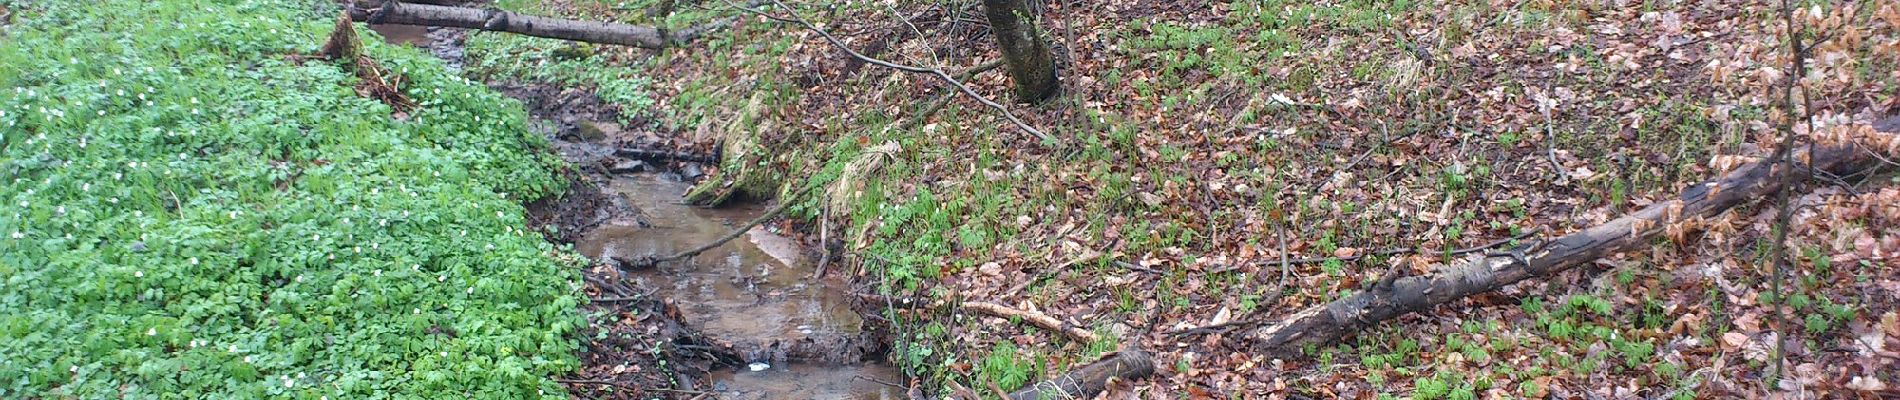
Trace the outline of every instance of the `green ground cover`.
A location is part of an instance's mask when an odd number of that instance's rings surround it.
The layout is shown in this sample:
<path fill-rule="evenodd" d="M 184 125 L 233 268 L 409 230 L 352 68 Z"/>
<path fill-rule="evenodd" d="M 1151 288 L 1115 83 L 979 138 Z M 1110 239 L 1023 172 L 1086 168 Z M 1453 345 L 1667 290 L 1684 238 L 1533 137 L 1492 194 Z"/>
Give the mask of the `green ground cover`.
<path fill-rule="evenodd" d="M 301 0 L 54 2 L 0 1 L 17 15 L 0 36 L 0 241 L 0 398 L 412 398 L 453 394 L 481 398 L 565 398 L 563 387 L 547 378 L 575 368 L 573 330 L 580 325 L 574 267 L 538 234 L 523 231 L 521 202 L 563 189 L 543 139 L 528 132 L 520 104 L 456 76 L 423 53 L 369 42 L 368 53 L 407 78 L 403 89 L 422 106 L 398 119 L 385 104 L 356 95 L 353 75 L 331 62 L 294 56 L 313 53 L 332 24 L 333 3 Z"/>

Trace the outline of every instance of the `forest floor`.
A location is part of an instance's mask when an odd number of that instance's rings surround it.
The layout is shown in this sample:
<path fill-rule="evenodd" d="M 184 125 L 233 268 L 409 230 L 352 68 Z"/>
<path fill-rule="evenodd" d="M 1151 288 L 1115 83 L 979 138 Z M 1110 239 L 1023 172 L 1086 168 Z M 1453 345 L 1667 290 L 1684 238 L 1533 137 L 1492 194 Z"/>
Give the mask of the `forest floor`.
<path fill-rule="evenodd" d="M 500 0 L 496 6 L 523 12 L 678 28 L 729 17 L 739 22 L 683 48 L 651 51 L 491 34 L 470 36 L 468 69 L 478 75 L 524 77 L 587 88 L 621 109 L 627 125 L 650 133 L 631 145 L 709 152 L 719 145 L 729 158 L 711 183 L 765 198 L 823 184 L 824 196 L 802 202 L 790 215 L 846 263 L 856 279 L 897 296 L 991 301 L 1059 316 L 1103 334 L 1100 343 L 1081 343 L 1003 319 L 941 312 L 904 315 L 892 359 L 927 387 L 1015 388 L 1126 345 L 1155 351 L 1161 374 L 1117 386 L 1111 397 L 1585 398 L 1848 397 L 1900 385 L 1900 259 L 1900 193 L 1891 164 L 1857 176 L 1810 180 L 1794 197 L 1789 279 L 1777 283 L 1770 258 L 1773 203 L 1752 204 L 1676 230 L 1654 246 L 1379 325 L 1341 344 L 1308 349 L 1299 359 L 1266 359 L 1229 334 L 1176 335 L 1180 330 L 1232 321 L 1266 320 L 1355 291 L 1389 274 L 1423 274 L 1445 259 L 1442 250 L 1475 246 L 1532 232 L 1549 238 L 1607 221 L 1769 153 L 1777 143 L 1776 82 L 1790 70 L 1777 4 L 1759 1 L 1629 3 L 1620 1 L 1047 2 L 1039 23 L 1055 46 L 1065 93 L 1049 105 L 1011 107 L 1018 116 L 1064 143 L 1041 143 L 936 81 L 856 61 L 810 31 L 737 11 L 735 3 L 658 1 Z M 1892 140 L 1875 122 L 1900 112 L 1900 4 L 1810 3 L 1794 19 L 1822 37 L 1802 90 L 1818 123 L 1802 133 Z M 798 3 L 793 11 L 840 37 L 850 47 L 887 60 L 959 71 L 999 57 L 975 2 Z M 985 97 L 1006 99 L 1006 76 L 988 71 L 968 80 Z M 908 124 L 944 96 L 952 100 L 943 111 Z M 1394 248 L 1428 249 L 1394 256 L 1377 255 Z M 1285 268 L 1283 259 L 1318 259 Z"/>

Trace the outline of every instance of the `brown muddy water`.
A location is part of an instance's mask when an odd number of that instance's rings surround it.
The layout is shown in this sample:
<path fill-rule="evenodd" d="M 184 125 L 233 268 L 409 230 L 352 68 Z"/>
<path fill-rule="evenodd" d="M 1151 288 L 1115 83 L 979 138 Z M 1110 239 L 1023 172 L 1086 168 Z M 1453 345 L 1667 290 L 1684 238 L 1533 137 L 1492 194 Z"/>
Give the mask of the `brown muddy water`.
<path fill-rule="evenodd" d="M 794 240 L 762 228 L 753 228 L 745 236 L 703 253 L 687 262 L 665 264 L 661 267 L 629 272 L 629 278 L 636 288 L 657 288 L 656 296 L 676 303 L 689 324 L 705 335 L 730 341 L 796 340 L 801 338 L 848 336 L 860 333 L 862 321 L 850 304 L 847 288 L 812 278 L 815 263 Z M 580 253 L 597 260 L 672 254 L 710 242 L 765 211 L 757 205 L 712 209 L 694 208 L 677 202 L 690 185 L 654 173 L 613 178 L 603 189 L 624 196 L 640 209 L 648 226 L 605 225 L 583 236 L 574 246 Z M 815 365 L 772 360 L 769 355 L 753 355 L 748 367 L 713 372 L 713 388 L 727 398 L 750 399 L 901 399 L 904 391 L 879 382 L 901 381 L 889 365 L 870 363 L 850 365 Z"/>
<path fill-rule="evenodd" d="M 417 47 L 427 47 L 430 43 L 427 27 L 414 25 L 369 24 L 370 29 L 381 35 L 388 43 L 402 44 Z"/>

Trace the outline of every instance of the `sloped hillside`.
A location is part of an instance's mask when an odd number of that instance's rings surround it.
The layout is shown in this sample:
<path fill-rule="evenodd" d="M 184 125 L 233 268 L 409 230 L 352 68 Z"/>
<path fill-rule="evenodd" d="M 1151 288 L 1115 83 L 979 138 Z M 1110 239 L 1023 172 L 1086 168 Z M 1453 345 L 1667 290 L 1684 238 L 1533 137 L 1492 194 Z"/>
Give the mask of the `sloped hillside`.
<path fill-rule="evenodd" d="M 982 300 L 1042 311 L 1102 334 L 1100 343 L 1077 343 L 1023 323 L 944 310 L 893 314 L 901 332 L 893 358 L 933 390 L 1009 388 L 1052 375 L 1117 347 L 1136 345 L 1158 352 L 1159 377 L 1122 384 L 1114 393 L 1146 397 L 1255 397 L 1261 394 L 1364 398 L 1601 398 L 1852 397 L 1894 384 L 1900 212 L 1891 164 L 1851 176 L 1816 176 L 1797 189 L 1787 239 L 1792 265 L 1773 268 L 1775 208 L 1767 201 L 1677 227 L 1651 247 L 1376 326 L 1349 340 L 1280 359 L 1253 353 L 1239 331 L 1193 328 L 1247 326 L 1363 290 L 1389 276 L 1430 274 L 1457 249 L 1516 244 L 1573 232 L 1673 196 L 1686 186 L 1771 154 L 1788 119 L 1779 87 L 1792 70 L 1779 4 L 1759 1 L 1651 2 L 1601 1 L 1043 2 L 1036 20 L 1055 50 L 1065 92 L 1053 103 L 1010 106 L 1013 113 L 1061 142 L 1043 143 L 931 76 L 901 72 L 853 58 L 811 30 L 735 8 L 754 7 L 779 19 L 806 18 L 858 51 L 890 61 L 961 73 L 999 59 L 978 2 L 728 2 L 504 0 L 495 5 L 523 12 L 679 28 L 732 17 L 735 25 L 680 49 L 644 50 L 485 34 L 469 38 L 472 73 L 525 77 L 596 88 L 659 138 L 630 145 L 709 151 L 718 145 L 728 158 L 706 187 L 768 197 L 813 183 L 829 189 L 793 213 L 852 266 L 853 278 L 884 294 L 908 298 Z M 1893 160 L 1893 128 L 1874 129 L 1900 110 L 1900 6 L 1880 2 L 1802 3 L 1791 18 L 1815 45 L 1796 102 L 1815 117 L 1795 131 L 1822 140 L 1857 140 Z M 988 99 L 1008 100 L 1007 76 L 990 70 L 966 79 Z"/>

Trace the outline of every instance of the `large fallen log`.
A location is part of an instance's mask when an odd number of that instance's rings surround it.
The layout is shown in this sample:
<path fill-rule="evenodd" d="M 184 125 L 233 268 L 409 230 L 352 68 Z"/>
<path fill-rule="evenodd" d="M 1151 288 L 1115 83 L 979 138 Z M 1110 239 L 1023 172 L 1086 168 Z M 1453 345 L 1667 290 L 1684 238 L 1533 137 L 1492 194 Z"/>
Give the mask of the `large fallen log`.
<path fill-rule="evenodd" d="M 520 14 L 502 10 L 421 4 L 390 0 L 358 0 L 349 7 L 348 13 L 354 21 L 381 24 L 439 26 L 513 33 L 531 36 L 596 43 L 622 45 L 654 49 L 679 46 L 692 41 L 704 33 L 727 25 L 731 21 L 721 21 L 671 32 L 661 28 L 605 22 L 570 20 Z"/>
<path fill-rule="evenodd" d="M 1676 199 L 1660 202 L 1610 222 L 1544 242 L 1520 246 L 1509 255 L 1475 255 L 1432 275 L 1408 277 L 1381 282 L 1368 290 L 1288 315 L 1278 322 L 1260 327 L 1246 335 L 1257 352 L 1277 356 L 1295 356 L 1305 345 L 1333 343 L 1372 324 L 1476 294 L 1487 292 L 1533 277 L 1546 277 L 1611 254 L 1642 248 L 1671 224 L 1716 215 L 1730 208 L 1761 197 L 1810 172 L 1808 167 L 1837 174 L 1851 173 L 1873 164 L 1870 150 L 1851 144 L 1815 145 L 1810 153 L 1798 154 L 1788 164 L 1776 165 L 1769 159 L 1749 163 L 1721 177 L 1690 186 Z"/>

